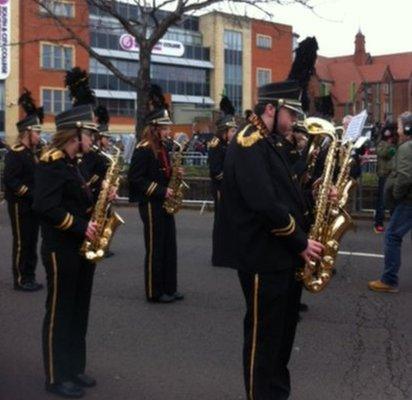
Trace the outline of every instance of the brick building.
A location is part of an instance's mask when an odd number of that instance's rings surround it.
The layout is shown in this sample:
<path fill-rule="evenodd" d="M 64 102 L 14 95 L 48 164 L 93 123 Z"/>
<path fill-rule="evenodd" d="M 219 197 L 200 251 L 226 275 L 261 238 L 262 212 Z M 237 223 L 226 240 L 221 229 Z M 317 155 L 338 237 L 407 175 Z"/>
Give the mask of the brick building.
<path fill-rule="evenodd" d="M 333 100 L 335 115 L 334 119 L 338 124 L 344 115 L 357 113 L 364 109 L 368 111 L 370 123 L 382 123 L 388 119 L 393 120 L 403 111 L 412 109 L 412 52 L 374 56 L 366 52 L 365 43 L 365 36 L 359 31 L 355 38 L 355 49 L 353 55 L 334 57 L 318 57 L 316 67 L 316 74 L 311 81 L 310 92 L 312 98 L 330 94 Z M 312 104 L 312 113 L 315 111 Z"/>
<path fill-rule="evenodd" d="M 203 121 L 205 131 L 213 129 L 213 117 L 224 91 L 233 102 L 239 114 L 251 107 L 256 98 L 256 86 L 274 80 L 283 79 L 289 70 L 292 60 L 293 36 L 291 26 L 272 23 L 212 11 L 199 17 L 188 16 L 179 24 L 169 28 L 161 41 L 178 44 L 182 52 L 173 54 L 160 51 L 152 54 L 151 77 L 153 82 L 160 85 L 170 100 L 177 131 L 192 133 L 193 121 Z M 110 131 L 117 134 L 133 132 L 136 109 L 136 93 L 132 87 L 116 78 L 108 69 L 89 56 L 87 52 L 75 42 L 68 39 L 68 34 L 33 1 L 14 0 L 10 3 L 12 18 L 12 42 L 20 44 L 12 47 L 11 74 L 0 88 L 5 97 L 2 105 L 5 110 L 5 131 L 10 143 L 16 136 L 15 121 L 23 115 L 16 103 L 24 87 L 30 90 L 37 103 L 43 105 L 46 117 L 44 131 L 52 134 L 54 130 L 54 115 L 70 107 L 70 99 L 64 85 L 65 70 L 77 65 L 89 71 L 91 86 L 95 92 L 99 103 L 106 105 L 111 116 Z M 127 48 L 122 40 L 126 33 L 118 22 L 84 0 L 51 0 L 54 10 L 95 52 L 113 62 L 124 74 L 136 77 L 140 54 L 134 48 Z M 130 1 L 118 0 L 117 4 L 119 13 L 128 18 L 138 13 L 137 6 Z"/>

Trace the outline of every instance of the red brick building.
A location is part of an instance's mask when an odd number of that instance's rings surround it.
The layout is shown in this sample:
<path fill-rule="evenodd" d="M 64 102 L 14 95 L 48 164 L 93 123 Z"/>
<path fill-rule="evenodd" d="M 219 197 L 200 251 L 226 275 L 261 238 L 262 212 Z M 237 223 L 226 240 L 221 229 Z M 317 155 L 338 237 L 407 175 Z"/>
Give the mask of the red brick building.
<path fill-rule="evenodd" d="M 291 68 L 293 55 L 293 37 L 292 26 L 253 19 L 252 22 L 252 73 L 253 103 L 257 103 L 257 88 L 267 83 L 284 80 L 287 76 Z"/>
<path fill-rule="evenodd" d="M 388 119 L 394 120 L 402 112 L 412 108 L 412 52 L 374 56 L 366 52 L 365 43 L 365 36 L 359 31 L 355 38 L 355 50 L 353 55 L 337 57 L 318 57 L 316 67 L 316 74 L 311 81 L 310 92 L 312 98 L 330 94 L 333 101 L 335 114 L 334 119 L 338 124 L 344 115 L 357 113 L 364 109 L 368 111 L 370 123 L 383 122 Z M 316 111 L 312 107 L 312 112 Z"/>

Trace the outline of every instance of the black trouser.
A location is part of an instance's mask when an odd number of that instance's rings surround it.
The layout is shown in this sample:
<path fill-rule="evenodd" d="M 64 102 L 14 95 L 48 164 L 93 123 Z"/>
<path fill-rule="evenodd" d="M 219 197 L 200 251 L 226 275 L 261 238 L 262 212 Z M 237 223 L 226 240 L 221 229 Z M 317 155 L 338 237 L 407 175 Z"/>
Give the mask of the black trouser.
<path fill-rule="evenodd" d="M 70 245 L 55 251 L 42 248 L 42 258 L 46 269 L 48 285 L 48 294 L 46 304 L 46 313 L 43 326 L 43 352 L 47 384 L 59 383 L 70 380 L 72 376 L 84 372 L 86 360 L 86 336 L 90 303 L 95 265 L 84 259 L 79 255 L 79 247 Z"/>
<path fill-rule="evenodd" d="M 145 261 L 145 280 L 146 296 L 148 300 L 155 300 L 163 294 L 173 295 L 177 289 L 177 259 L 176 238 L 175 223 L 174 216 L 167 213 L 162 206 L 162 202 L 148 202 L 139 204 L 139 210 L 141 218 L 144 224 L 144 235 L 146 252 Z"/>
<path fill-rule="evenodd" d="M 221 204 L 221 194 L 220 190 L 213 189 L 214 207 L 214 218 L 212 238 L 212 266 L 225 266 L 225 259 L 224 255 L 225 249 L 225 242 L 224 238 L 221 214 L 220 210 Z"/>
<path fill-rule="evenodd" d="M 8 201 L 8 210 L 11 222 L 13 239 L 12 256 L 12 268 L 14 285 L 17 286 L 35 280 L 35 270 L 37 262 L 37 244 L 39 229 L 39 222 L 38 218 L 32 209 L 30 203 L 24 201 L 18 202 Z"/>
<path fill-rule="evenodd" d="M 238 274 L 245 298 L 247 307 L 244 323 L 244 344 L 243 357 L 245 386 L 248 400 L 283 400 L 288 398 L 290 393 L 290 378 L 287 366 L 290 358 L 297 325 L 300 299 L 302 291 L 301 284 L 296 281 L 294 275 L 289 271 L 266 274 L 252 274 L 239 271 Z"/>

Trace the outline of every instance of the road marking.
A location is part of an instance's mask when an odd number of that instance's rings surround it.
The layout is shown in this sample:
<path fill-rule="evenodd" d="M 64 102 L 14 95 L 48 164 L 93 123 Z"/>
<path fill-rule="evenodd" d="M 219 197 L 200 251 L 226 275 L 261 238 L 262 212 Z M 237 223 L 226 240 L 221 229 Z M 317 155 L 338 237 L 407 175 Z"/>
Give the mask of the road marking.
<path fill-rule="evenodd" d="M 343 255 L 356 256 L 363 257 L 380 258 L 384 258 L 384 255 L 381 254 L 369 253 L 355 252 L 339 251 L 339 254 Z"/>

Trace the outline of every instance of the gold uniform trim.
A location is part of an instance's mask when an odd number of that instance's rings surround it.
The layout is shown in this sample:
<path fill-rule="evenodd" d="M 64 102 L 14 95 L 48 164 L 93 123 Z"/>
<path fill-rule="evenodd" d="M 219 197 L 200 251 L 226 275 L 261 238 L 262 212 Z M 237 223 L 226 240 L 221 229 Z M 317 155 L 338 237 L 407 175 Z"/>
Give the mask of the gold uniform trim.
<path fill-rule="evenodd" d="M 218 180 L 222 180 L 223 178 L 223 172 L 215 176 L 215 179 Z"/>
<path fill-rule="evenodd" d="M 60 224 L 55 227 L 58 229 L 65 230 L 69 229 L 72 225 L 74 221 L 74 217 L 70 213 L 66 213 L 66 215 L 63 220 Z"/>
<path fill-rule="evenodd" d="M 98 181 L 99 177 L 99 176 L 95 174 L 96 175 L 93 175 L 91 179 L 87 182 L 87 185 L 90 186 L 96 182 Z"/>
<path fill-rule="evenodd" d="M 145 147 L 149 146 L 149 142 L 147 141 L 140 141 L 136 146 L 136 148 Z"/>
<path fill-rule="evenodd" d="M 55 148 L 53 148 L 43 153 L 40 159 L 40 160 L 44 162 L 50 162 L 55 161 L 60 159 L 65 158 L 65 156 L 64 152 Z"/>
<path fill-rule="evenodd" d="M 150 201 L 148 204 L 149 230 L 149 245 L 148 266 L 148 295 L 149 299 L 152 299 L 153 295 L 152 280 L 152 270 L 153 248 L 153 228 L 152 211 L 152 207 Z"/>
<path fill-rule="evenodd" d="M 152 182 L 149 186 L 146 192 L 146 193 L 147 196 L 151 196 L 156 188 L 157 188 L 158 184 L 156 182 Z"/>
<path fill-rule="evenodd" d="M 260 140 L 263 139 L 263 136 L 259 130 L 253 131 L 250 135 L 246 136 L 245 135 L 246 131 L 250 128 L 251 125 L 247 125 L 238 134 L 236 140 L 239 145 L 243 147 L 250 147 L 256 143 Z"/>
<path fill-rule="evenodd" d="M 52 263 L 53 278 L 52 280 L 53 284 L 52 289 L 53 292 L 52 297 L 52 301 L 51 314 L 49 323 L 48 336 L 48 353 L 49 375 L 50 383 L 53 384 L 54 382 L 54 368 L 53 345 L 53 335 L 55 318 L 57 298 L 57 266 L 56 255 L 54 252 L 51 253 Z"/>
<path fill-rule="evenodd" d="M 18 197 L 19 196 L 22 196 L 26 194 L 28 191 L 29 190 L 27 186 L 26 185 L 22 185 L 17 192 Z"/>
<path fill-rule="evenodd" d="M 26 147 L 24 145 L 20 144 L 16 144 L 12 146 L 11 149 L 12 150 L 16 152 L 18 152 L 23 151 Z"/>
<path fill-rule="evenodd" d="M 295 219 L 290 215 L 289 214 L 290 220 L 290 222 L 286 227 L 277 229 L 272 229 L 271 232 L 272 233 L 277 236 L 288 236 L 292 234 L 295 231 L 296 225 Z"/>
<path fill-rule="evenodd" d="M 17 279 L 19 286 L 21 283 L 21 273 L 19 263 L 20 263 L 21 249 L 21 240 L 20 225 L 19 214 L 18 203 L 15 203 L 15 210 L 16 232 L 17 248 L 15 260 L 15 266 L 17 274 Z"/>
<path fill-rule="evenodd" d="M 249 380 L 249 399 L 254 400 L 254 374 L 256 351 L 257 343 L 258 321 L 258 305 L 259 283 L 259 275 L 255 274 L 254 284 L 253 299 L 253 317 L 252 340 L 252 344 L 250 361 Z"/>

